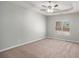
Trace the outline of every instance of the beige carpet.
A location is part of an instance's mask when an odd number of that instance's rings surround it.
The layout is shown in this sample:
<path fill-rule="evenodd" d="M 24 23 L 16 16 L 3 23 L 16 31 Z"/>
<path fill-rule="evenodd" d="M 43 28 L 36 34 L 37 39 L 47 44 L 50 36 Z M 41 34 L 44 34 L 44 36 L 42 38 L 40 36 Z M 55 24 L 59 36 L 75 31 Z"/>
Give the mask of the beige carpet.
<path fill-rule="evenodd" d="M 8 51 L 0 53 L 0 57 L 5 57 L 18 58 L 38 58 L 36 57 L 41 58 L 50 58 L 48 57 L 53 58 L 61 58 L 59 57 L 63 58 L 61 57 L 65 58 L 63 57 L 68 58 L 72 57 L 70 58 L 75 57 L 79 57 L 79 44 L 68 42 L 63 41 L 55 39 L 45 39 L 32 43 L 16 48 L 12 49 Z"/>

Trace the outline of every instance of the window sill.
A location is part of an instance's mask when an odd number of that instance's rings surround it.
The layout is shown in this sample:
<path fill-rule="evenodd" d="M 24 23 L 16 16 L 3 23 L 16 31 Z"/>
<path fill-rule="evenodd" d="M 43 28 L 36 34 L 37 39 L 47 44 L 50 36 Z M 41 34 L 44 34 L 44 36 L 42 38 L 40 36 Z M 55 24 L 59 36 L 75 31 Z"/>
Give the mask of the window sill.
<path fill-rule="evenodd" d="M 56 34 L 61 35 L 69 36 L 70 34 L 70 32 L 62 31 L 56 31 Z"/>

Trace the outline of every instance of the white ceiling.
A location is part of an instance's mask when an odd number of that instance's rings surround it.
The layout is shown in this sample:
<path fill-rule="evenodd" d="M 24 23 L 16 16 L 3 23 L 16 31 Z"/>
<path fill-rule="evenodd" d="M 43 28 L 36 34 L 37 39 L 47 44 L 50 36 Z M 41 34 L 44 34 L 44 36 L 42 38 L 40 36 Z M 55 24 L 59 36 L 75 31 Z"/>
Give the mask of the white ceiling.
<path fill-rule="evenodd" d="M 43 5 L 48 5 L 48 2 L 42 1 L 21 1 L 19 2 L 10 2 L 16 4 L 25 8 L 28 8 L 32 10 L 42 14 L 45 15 L 52 15 L 63 14 L 70 13 L 79 12 L 79 2 L 77 1 L 56 1 L 56 4 L 60 5 L 56 8 L 60 10 L 61 10 L 61 11 L 53 13 L 48 13 L 44 11 L 41 11 L 39 10 L 45 8 L 40 6 Z"/>

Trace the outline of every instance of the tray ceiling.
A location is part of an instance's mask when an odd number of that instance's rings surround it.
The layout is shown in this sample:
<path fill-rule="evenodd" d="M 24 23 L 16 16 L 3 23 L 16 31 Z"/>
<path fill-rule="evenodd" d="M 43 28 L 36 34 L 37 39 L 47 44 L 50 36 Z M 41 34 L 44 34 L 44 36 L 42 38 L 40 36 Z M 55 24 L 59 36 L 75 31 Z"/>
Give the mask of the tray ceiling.
<path fill-rule="evenodd" d="M 28 8 L 32 10 L 42 14 L 45 15 L 54 15 L 68 13 L 79 12 L 79 2 L 77 1 L 56 1 L 54 2 L 53 0 L 51 5 L 54 6 L 52 5 L 57 4 L 59 6 L 55 8 L 58 10 L 53 10 L 56 12 L 51 13 L 45 12 L 47 11 L 43 11 L 40 9 L 44 9 L 46 8 L 41 6 L 43 5 L 48 6 L 49 5 L 48 1 L 22 1 L 18 2 L 11 2 L 21 6 L 25 8 Z"/>

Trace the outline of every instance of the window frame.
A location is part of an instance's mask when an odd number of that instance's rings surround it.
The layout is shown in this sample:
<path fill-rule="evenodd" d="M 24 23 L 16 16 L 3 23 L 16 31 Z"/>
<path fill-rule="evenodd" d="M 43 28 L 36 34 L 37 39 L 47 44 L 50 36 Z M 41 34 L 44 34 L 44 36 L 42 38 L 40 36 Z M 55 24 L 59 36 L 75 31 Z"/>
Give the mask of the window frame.
<path fill-rule="evenodd" d="M 70 35 L 71 26 L 70 25 L 70 21 L 68 20 L 57 20 L 55 23 L 55 30 L 57 34 L 66 35 Z M 69 26 L 69 31 L 64 31 L 63 29 L 65 21 L 66 22 L 68 22 Z M 61 27 L 61 30 L 57 30 L 56 27 L 57 22 L 59 22 L 63 24 L 59 27 Z"/>

